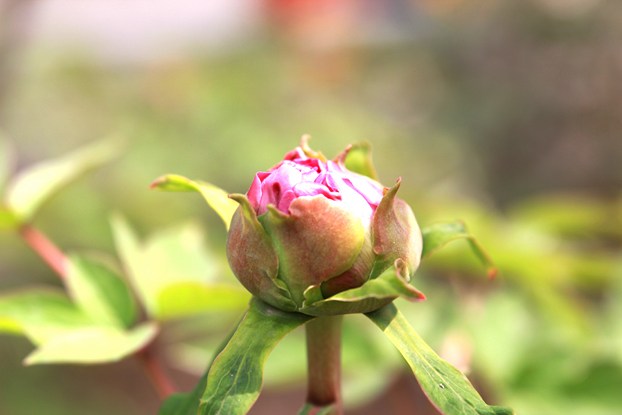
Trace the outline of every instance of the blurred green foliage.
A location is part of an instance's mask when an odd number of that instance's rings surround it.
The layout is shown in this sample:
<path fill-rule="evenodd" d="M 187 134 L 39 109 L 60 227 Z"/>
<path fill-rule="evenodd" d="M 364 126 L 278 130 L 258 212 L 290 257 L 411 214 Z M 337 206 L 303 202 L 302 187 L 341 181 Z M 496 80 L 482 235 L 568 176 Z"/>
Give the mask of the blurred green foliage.
<path fill-rule="evenodd" d="M 194 196 L 179 197 L 148 191 L 149 182 L 168 171 L 208 180 L 231 192 L 245 192 L 255 172 L 270 167 L 306 133 L 313 134 L 313 146 L 332 156 L 349 143 L 365 139 L 373 143 L 375 164 L 385 185 L 402 175 L 402 196 L 411 204 L 422 227 L 446 220 L 463 220 L 487 249 L 501 272 L 494 282 L 485 281 L 483 269 L 460 241 L 426 261 L 414 280 L 429 300 L 420 304 L 400 304 L 411 324 L 452 363 L 466 362 L 489 402 L 507 405 L 526 415 L 616 415 L 622 412 L 619 390 L 622 380 L 622 217 L 619 113 L 616 71 L 608 61 L 620 30 L 613 22 L 621 9 L 610 1 L 583 17 L 562 20 L 517 2 L 501 10 L 474 17 L 466 12 L 439 19 L 438 27 L 415 40 L 396 45 L 355 48 L 348 73 L 336 82 L 322 82 L 322 65 L 308 69 L 298 55 L 270 40 L 221 57 L 197 57 L 122 69 L 98 65 L 87 56 L 57 56 L 46 50 L 30 51 L 3 102 L 2 127 L 7 139 L 0 144 L 0 184 L 39 160 L 58 157 L 98 137 L 114 134 L 126 141 L 120 158 L 53 196 L 34 217 L 35 223 L 63 248 L 106 252 L 106 262 L 137 292 L 148 318 L 160 327 L 158 346 L 174 369 L 199 375 L 247 300 L 225 265 L 223 223 Z M 139 385 L 140 370 L 126 362 L 105 368 L 20 367 L 33 346 L 15 337 L 0 337 L 0 412 L 14 414 L 153 414 L 158 402 L 150 390 Z M 55 292 L 59 284 L 12 232 L 0 232 L 0 292 L 3 298 L 30 285 L 48 287 L 20 300 L 26 310 L 35 296 L 50 307 L 43 317 L 61 314 L 70 326 L 96 316 L 112 319 L 104 306 L 77 313 L 78 304 Z M 369 326 L 354 318 L 346 320 L 344 347 L 346 401 L 362 405 L 379 394 L 405 365 Z M 295 332 L 279 345 L 267 364 L 267 387 L 286 387 L 304 380 L 302 332 Z M 215 283 L 231 301 L 215 302 L 201 287 Z M 0 229 L 16 221 L 11 212 L 0 208 Z M 1 319 L 2 330 L 23 331 L 22 323 Z M 30 337 L 36 345 L 49 334 L 34 331 Z M 55 327 L 36 319 L 29 323 L 55 332 Z M 18 306 L 6 301 L 0 311 Z M 131 317 L 118 316 L 126 327 Z M 223 319 L 219 308 L 230 307 Z M 192 218 L 198 223 L 177 225 Z M 33 387 L 40 398 L 30 399 Z"/>

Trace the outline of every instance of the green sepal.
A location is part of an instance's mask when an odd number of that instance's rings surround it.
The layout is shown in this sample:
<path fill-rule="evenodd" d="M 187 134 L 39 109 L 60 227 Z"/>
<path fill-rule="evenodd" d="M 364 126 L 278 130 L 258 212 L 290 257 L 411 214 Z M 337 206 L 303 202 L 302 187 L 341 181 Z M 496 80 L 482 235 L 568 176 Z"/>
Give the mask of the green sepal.
<path fill-rule="evenodd" d="M 283 281 L 278 280 L 279 260 L 270 238 L 259 221 L 253 208 L 245 195 L 239 194 L 233 194 L 229 196 L 240 205 L 233 218 L 230 231 L 227 240 L 227 256 L 233 272 L 246 289 L 266 302 L 282 310 L 289 311 L 295 311 L 297 307 Z"/>
<path fill-rule="evenodd" d="M 206 388 L 201 400 L 199 411 L 199 415 L 239 415 L 246 414 L 258 397 L 262 384 L 264 362 L 272 349 L 286 334 L 309 320 L 308 316 L 296 313 L 288 313 L 280 311 L 256 298 L 252 298 L 249 308 L 230 340 L 222 351 L 213 362 L 208 373 Z"/>
<path fill-rule="evenodd" d="M 412 301 L 420 301 L 425 299 L 425 295 L 418 290 L 409 283 L 409 271 L 405 261 L 397 259 L 394 265 L 376 278 L 367 282 L 360 287 L 344 291 L 326 299 L 320 299 L 321 292 L 317 286 L 309 287 L 305 292 L 305 302 L 300 312 L 310 315 L 319 316 L 370 312 L 386 305 L 399 297 Z"/>
<path fill-rule="evenodd" d="M 187 192 L 194 191 L 200 193 L 209 206 L 218 214 L 223 221 L 228 230 L 232 219 L 238 205 L 228 197 L 228 193 L 216 186 L 206 182 L 193 180 L 179 175 L 170 174 L 159 177 L 151 183 L 149 188 L 175 192 Z"/>
<path fill-rule="evenodd" d="M 371 147 L 370 142 L 359 142 L 349 146 L 335 158 L 335 161 L 344 165 L 348 170 L 368 177 L 374 180 L 378 181 L 378 176 L 372 160 Z"/>
<path fill-rule="evenodd" d="M 6 191 L 6 205 L 22 223 L 30 220 L 40 207 L 47 200 L 63 187 L 88 171 L 106 164 L 120 153 L 121 145 L 118 139 L 107 139 L 86 146 L 64 156 L 38 163 L 21 172 L 8 183 Z"/>
<path fill-rule="evenodd" d="M 364 244 L 366 232 L 359 218 L 343 208 L 337 203 L 322 196 L 296 198 L 289 207 L 289 215 L 280 212 L 273 206 L 268 206 L 268 211 L 259 217 L 260 222 L 270 237 L 279 259 L 279 271 L 278 278 L 286 284 L 293 300 L 302 307 L 304 290 L 311 285 L 317 284 L 339 275 L 351 268 L 360 254 Z"/>
<path fill-rule="evenodd" d="M 413 329 L 405 318 L 392 303 L 378 310 L 366 314 L 385 334 L 402 355 L 411 368 L 421 387 L 428 398 L 443 415 L 510 415 L 514 413 L 511 409 L 487 405 L 465 376 L 458 370 L 437 355 Z"/>
<path fill-rule="evenodd" d="M 393 264 L 396 259 L 400 258 L 407 263 L 411 274 L 415 272 L 420 263 L 422 248 L 422 239 L 421 232 L 411 208 L 408 204 L 396 196 L 402 180 L 398 178 L 394 186 L 386 190 L 374 214 L 372 225 L 373 235 L 373 250 L 377 257 L 371 275 L 372 280 Z"/>
<path fill-rule="evenodd" d="M 439 250 L 449 243 L 456 240 L 463 239 L 467 241 L 473 252 L 477 257 L 487 268 L 487 273 L 490 278 L 494 278 L 497 273 L 497 269 L 489 255 L 474 236 L 470 234 L 464 222 L 460 221 L 453 221 L 455 222 L 440 223 L 428 226 L 422 230 L 423 240 L 423 246 L 422 257 L 424 258 Z"/>

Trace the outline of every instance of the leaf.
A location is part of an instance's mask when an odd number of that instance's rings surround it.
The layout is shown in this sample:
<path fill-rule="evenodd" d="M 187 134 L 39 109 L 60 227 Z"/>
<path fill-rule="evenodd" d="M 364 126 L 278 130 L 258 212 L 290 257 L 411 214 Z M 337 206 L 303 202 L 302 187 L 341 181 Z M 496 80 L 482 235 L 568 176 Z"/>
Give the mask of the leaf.
<path fill-rule="evenodd" d="M 227 192 L 207 182 L 192 180 L 182 176 L 170 174 L 159 177 L 151 183 L 150 188 L 155 189 L 177 192 L 185 192 L 194 191 L 200 193 L 211 208 L 220 216 L 228 231 L 234 212 L 238 209 L 238 204 L 229 198 Z"/>
<path fill-rule="evenodd" d="M 165 311 L 160 310 L 160 306 L 169 307 L 167 303 L 162 303 L 162 296 L 168 297 L 168 294 L 162 294 L 173 285 L 187 283 L 197 283 L 209 287 L 214 281 L 219 269 L 217 265 L 218 260 L 210 254 L 205 246 L 203 233 L 198 225 L 191 223 L 171 228 L 152 235 L 145 243 L 141 242 L 126 221 L 119 216 L 114 216 L 111 220 L 116 246 L 132 284 L 150 316 L 158 318 L 167 318 Z"/>
<path fill-rule="evenodd" d="M 478 258 L 487 268 L 487 273 L 490 278 L 494 278 L 497 274 L 497 270 L 492 260 L 488 254 L 474 237 L 468 231 L 465 224 L 461 221 L 442 223 L 435 224 L 422 229 L 423 243 L 422 259 L 430 255 L 452 241 L 460 239 L 466 239 L 470 246 L 473 252 Z"/>
<path fill-rule="evenodd" d="M 5 208 L 0 206 L 0 230 L 7 229 L 11 229 L 15 228 L 19 226 L 20 222 L 13 212 Z"/>
<path fill-rule="evenodd" d="M 206 389 L 201 399 L 199 410 L 199 415 L 231 415 L 246 414 L 257 398 L 261 389 L 263 366 L 268 355 L 274 347 L 286 334 L 307 321 L 310 317 L 295 313 L 286 313 L 278 310 L 254 298 L 251 302 L 248 310 L 227 345 L 214 361 L 208 373 Z"/>
<path fill-rule="evenodd" d="M 92 259 L 70 255 L 66 283 L 69 291 L 76 304 L 89 316 L 96 322 L 101 324 L 110 325 L 121 328 L 131 326 L 137 318 L 137 308 L 131 293 L 128 287 L 119 275 L 103 264 Z"/>
<path fill-rule="evenodd" d="M 9 143 L 4 134 L 0 130 L 0 192 L 3 190 L 7 180 L 11 172 L 13 165 L 13 154 L 12 149 Z"/>
<path fill-rule="evenodd" d="M 425 299 L 424 295 L 409 283 L 408 271 L 404 265 L 402 260 L 398 259 L 395 266 L 388 269 L 375 279 L 368 281 L 360 287 L 344 291 L 325 299 L 321 299 L 321 292 L 318 286 L 313 286 L 305 292 L 305 302 L 301 312 L 315 316 L 354 313 L 363 313 L 375 310 L 402 296 L 412 301 L 416 301 Z"/>
<path fill-rule="evenodd" d="M 207 285 L 203 283 L 189 281 L 171 284 L 163 289 L 159 294 L 157 305 L 158 317 L 163 320 L 188 316 L 210 311 L 236 311 L 241 310 L 247 305 L 250 298 L 250 294 L 240 286 L 236 286 L 229 284 L 213 284 Z"/>
<path fill-rule="evenodd" d="M 300 411 L 299 411 L 298 415 L 332 415 L 337 414 L 336 410 L 336 406 L 332 405 L 328 406 L 319 407 L 312 404 L 306 403 Z"/>
<path fill-rule="evenodd" d="M 382 308 L 367 315 L 385 334 L 402 355 L 411 368 L 421 387 L 429 399 L 442 414 L 447 415 L 509 415 L 514 412 L 510 409 L 487 405 L 465 376 L 461 372 L 439 357 L 419 336 L 392 303 Z"/>
<path fill-rule="evenodd" d="M 111 327 L 90 327 L 76 330 L 51 338 L 30 354 L 24 361 L 25 365 L 60 363 L 75 363 L 84 364 L 105 363 L 118 361 L 136 352 L 152 341 L 158 331 L 158 326 L 154 323 L 145 323 L 129 331 Z"/>
<path fill-rule="evenodd" d="M 91 320 L 61 292 L 53 290 L 33 289 L 32 290 L 0 295 L 0 332 L 22 334 L 29 338 L 35 344 L 40 344 L 53 337 L 93 324 Z"/>
<path fill-rule="evenodd" d="M 63 187 L 83 174 L 108 162 L 120 153 L 120 143 L 116 140 L 109 139 L 94 143 L 61 157 L 36 164 L 23 171 L 10 181 L 6 195 L 7 206 L 19 217 L 22 222 L 29 221 L 43 203 Z"/>
<path fill-rule="evenodd" d="M 377 172 L 373 164 L 371 153 L 371 145 L 367 142 L 360 142 L 353 145 L 352 146 L 347 153 L 345 160 L 345 165 L 348 170 L 352 171 L 371 178 L 375 180 L 378 180 Z"/>

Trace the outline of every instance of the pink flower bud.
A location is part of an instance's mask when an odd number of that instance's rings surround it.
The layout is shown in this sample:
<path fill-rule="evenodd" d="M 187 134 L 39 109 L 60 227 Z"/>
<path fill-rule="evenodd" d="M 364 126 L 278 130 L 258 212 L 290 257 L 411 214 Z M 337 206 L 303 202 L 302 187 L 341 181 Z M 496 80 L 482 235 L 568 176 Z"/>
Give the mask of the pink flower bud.
<path fill-rule="evenodd" d="M 267 171 L 257 173 L 246 195 L 231 196 L 241 204 L 231 223 L 227 246 L 227 254 L 234 273 L 247 289 L 270 304 L 288 311 L 298 311 L 303 305 L 305 291 L 312 287 L 320 287 L 324 298 L 362 285 L 369 280 L 378 276 L 399 258 L 407 265 L 411 274 L 418 267 L 421 253 L 421 233 L 410 207 L 395 196 L 400 182 L 388 190 L 375 180 L 348 170 L 344 164 L 348 149 L 333 160 L 326 160 L 324 156 L 311 150 L 304 140 L 301 146 L 286 154 L 282 161 Z"/>

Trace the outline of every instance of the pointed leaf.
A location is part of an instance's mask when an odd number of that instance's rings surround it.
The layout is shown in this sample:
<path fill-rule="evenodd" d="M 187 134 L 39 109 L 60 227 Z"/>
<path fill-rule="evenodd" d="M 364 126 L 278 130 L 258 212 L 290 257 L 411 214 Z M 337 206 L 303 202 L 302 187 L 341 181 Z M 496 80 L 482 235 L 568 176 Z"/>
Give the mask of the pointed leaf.
<path fill-rule="evenodd" d="M 233 215 L 239 204 L 228 198 L 227 192 L 209 183 L 205 182 L 192 180 L 182 176 L 170 174 L 170 175 L 161 176 L 151 183 L 151 188 L 168 191 L 181 192 L 195 191 L 201 194 L 210 207 L 221 217 L 227 229 L 229 228 Z"/>
<path fill-rule="evenodd" d="M 120 143 L 116 140 L 104 140 L 87 146 L 64 156 L 34 165 L 19 174 L 9 183 L 6 195 L 6 204 L 23 222 L 29 220 L 43 203 L 63 187 L 83 174 L 108 162 L 120 153 Z"/>
<path fill-rule="evenodd" d="M 412 301 L 419 301 L 425 299 L 425 295 L 408 283 L 408 271 L 402 260 L 398 259 L 395 266 L 387 270 L 378 277 L 365 283 L 360 287 L 344 291 L 326 299 L 317 301 L 319 293 L 311 287 L 305 293 L 305 306 L 300 310 L 304 313 L 317 316 L 356 313 L 366 313 L 377 309 L 387 304 L 401 296 Z"/>
<path fill-rule="evenodd" d="M 90 327 L 72 331 L 49 339 L 25 359 L 24 363 L 28 365 L 58 363 L 73 363 L 86 364 L 105 363 L 118 361 L 136 352 L 152 341 L 158 331 L 156 323 L 145 323 L 129 331 L 126 331 L 111 327 Z"/>
<path fill-rule="evenodd" d="M 461 221 L 454 221 L 456 222 L 440 223 L 426 227 L 422 230 L 423 238 L 423 247 L 422 258 L 430 255 L 452 241 L 460 239 L 466 239 L 470 246 L 473 252 L 487 268 L 488 276 L 493 279 L 497 274 L 497 270 L 492 260 L 488 254 L 473 235 L 468 232 L 465 224 Z"/>
<path fill-rule="evenodd" d="M 214 361 L 209 371 L 206 389 L 201 399 L 200 410 L 201 415 L 238 415 L 246 414 L 257 398 L 261 389 L 264 363 L 269 353 L 280 340 L 285 335 L 308 320 L 310 318 L 300 314 L 282 312 L 254 298 L 250 304 L 249 309 L 227 345 Z"/>
<path fill-rule="evenodd" d="M 248 303 L 250 296 L 248 292 L 238 285 L 226 284 L 207 284 L 189 281 L 172 284 L 166 287 L 160 292 L 157 303 L 158 317 L 163 320 L 190 316 L 210 311 L 217 311 L 221 312 L 234 311 L 242 311 Z"/>
<path fill-rule="evenodd" d="M 487 405 L 465 376 L 461 372 L 439 357 L 419 336 L 392 303 L 367 315 L 384 333 L 399 351 L 411 368 L 421 387 L 429 399 L 443 415 L 510 415 L 514 412 L 509 409 Z"/>
<path fill-rule="evenodd" d="M 66 283 L 71 296 L 79 307 L 96 322 L 121 328 L 130 326 L 135 322 L 137 315 L 137 308 L 129 288 L 120 276 L 103 264 L 92 259 L 71 255 L 69 262 Z"/>
<path fill-rule="evenodd" d="M 0 296 L 0 332 L 19 334 L 23 334 L 36 344 L 40 344 L 55 336 L 94 324 L 91 320 L 61 292 L 48 289 L 34 289 L 27 291 L 16 292 Z"/>

